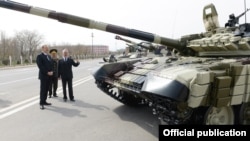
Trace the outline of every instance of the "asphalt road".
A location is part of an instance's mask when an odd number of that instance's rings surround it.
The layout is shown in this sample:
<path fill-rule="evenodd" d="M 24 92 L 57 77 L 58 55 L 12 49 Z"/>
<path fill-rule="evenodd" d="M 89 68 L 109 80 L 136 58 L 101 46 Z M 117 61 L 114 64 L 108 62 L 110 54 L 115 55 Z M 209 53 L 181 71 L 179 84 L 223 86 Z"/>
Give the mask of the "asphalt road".
<path fill-rule="evenodd" d="M 52 103 L 51 107 L 47 105 L 45 110 L 40 110 L 39 105 L 39 87 L 40 83 L 38 79 L 38 70 L 37 66 L 21 67 L 6 69 L 0 69 L 0 140 L 3 141 L 158 141 L 158 122 L 157 117 L 154 116 L 148 107 L 129 107 L 118 102 L 105 94 L 96 87 L 91 72 L 100 66 L 101 59 L 97 59 L 93 60 L 82 61 L 79 67 L 73 68 L 74 78 L 73 89 L 76 102 L 63 102 L 62 95 L 61 81 L 59 81 L 58 96 L 57 98 L 48 98 L 48 102 Z"/>

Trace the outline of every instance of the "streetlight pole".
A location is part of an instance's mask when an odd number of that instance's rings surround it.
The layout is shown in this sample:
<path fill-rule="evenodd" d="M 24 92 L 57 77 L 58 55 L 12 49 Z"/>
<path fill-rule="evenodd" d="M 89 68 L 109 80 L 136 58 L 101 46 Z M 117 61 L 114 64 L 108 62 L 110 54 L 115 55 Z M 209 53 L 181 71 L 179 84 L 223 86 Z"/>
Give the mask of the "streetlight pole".
<path fill-rule="evenodd" d="M 94 35 L 92 31 L 91 35 L 92 39 L 92 60 L 94 58 L 93 45 L 93 41 Z"/>

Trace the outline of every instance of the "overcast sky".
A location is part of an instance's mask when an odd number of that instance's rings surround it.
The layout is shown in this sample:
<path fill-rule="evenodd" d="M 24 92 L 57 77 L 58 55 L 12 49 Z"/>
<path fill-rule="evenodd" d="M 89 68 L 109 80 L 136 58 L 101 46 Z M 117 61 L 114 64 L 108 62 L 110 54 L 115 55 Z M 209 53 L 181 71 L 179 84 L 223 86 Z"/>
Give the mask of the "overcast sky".
<path fill-rule="evenodd" d="M 125 27 L 144 31 L 160 35 L 160 36 L 177 39 L 184 35 L 204 32 L 205 30 L 202 19 L 202 11 L 204 6 L 211 3 L 215 4 L 219 17 L 219 22 L 222 27 L 228 20 L 230 14 L 234 13 L 236 16 L 240 14 L 244 11 L 244 0 L 14 0 L 14 1 L 30 5 L 31 6 L 39 7 L 75 15 L 94 20 L 117 25 Z M 92 40 L 91 33 L 94 33 L 93 44 L 108 45 L 112 51 L 126 46 L 124 42 L 115 40 L 115 34 L 76 26 L 58 22 L 58 21 L 41 17 L 23 13 L 6 9 L 0 8 L 0 15 L 1 19 L 0 26 L 0 30 L 5 32 L 8 36 L 12 36 L 16 31 L 27 30 L 36 30 L 45 37 L 45 43 L 52 44 L 68 43 L 73 44 L 92 44 Z M 250 8 L 250 1 L 246 0 L 247 8 Z M 139 41 L 125 36 L 122 37 L 135 41 Z M 250 12 L 247 15 L 249 23 L 250 21 Z M 244 16 L 239 22 L 244 22 Z"/>

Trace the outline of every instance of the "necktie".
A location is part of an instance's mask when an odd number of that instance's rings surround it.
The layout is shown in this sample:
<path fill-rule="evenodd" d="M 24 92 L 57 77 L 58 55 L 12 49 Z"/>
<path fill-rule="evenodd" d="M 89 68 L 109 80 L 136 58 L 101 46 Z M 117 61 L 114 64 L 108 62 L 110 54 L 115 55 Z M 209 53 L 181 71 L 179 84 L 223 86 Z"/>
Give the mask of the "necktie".
<path fill-rule="evenodd" d="M 50 62 L 50 58 L 47 54 L 47 58 Z"/>

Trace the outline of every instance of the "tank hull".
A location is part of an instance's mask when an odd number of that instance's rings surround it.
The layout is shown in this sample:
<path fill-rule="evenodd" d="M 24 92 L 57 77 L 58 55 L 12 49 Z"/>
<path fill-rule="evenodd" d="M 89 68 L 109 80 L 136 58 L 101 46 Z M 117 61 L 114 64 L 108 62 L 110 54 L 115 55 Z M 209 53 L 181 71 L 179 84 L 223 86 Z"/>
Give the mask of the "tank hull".
<path fill-rule="evenodd" d="M 250 65 L 248 65 L 248 58 L 232 58 L 228 59 L 214 58 L 185 57 L 168 63 L 158 63 L 154 64 L 150 63 L 154 58 L 150 58 L 143 60 L 120 62 L 116 64 L 109 64 L 105 65 L 100 68 L 102 70 L 109 66 L 110 67 L 114 65 L 120 68 L 111 72 L 100 77 L 101 76 L 99 72 L 94 74 L 98 87 L 106 93 L 122 103 L 130 105 L 130 100 L 135 105 L 145 104 L 151 106 L 155 114 L 156 114 L 168 124 L 185 124 L 189 123 L 196 124 L 214 124 L 205 121 L 209 119 L 204 119 L 206 112 L 211 107 L 219 108 L 224 107 L 232 107 L 232 109 L 249 102 L 250 94 L 249 95 L 250 84 L 248 84 Z M 232 114 L 236 117 L 239 117 L 235 110 Z M 226 124 L 236 124 L 236 121 L 234 121 Z M 201 108 L 206 110 L 200 112 Z"/>

